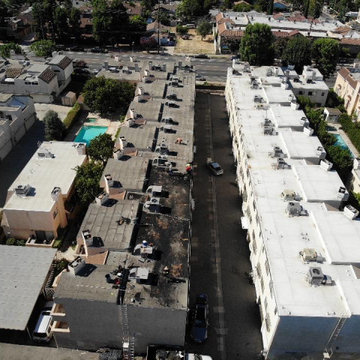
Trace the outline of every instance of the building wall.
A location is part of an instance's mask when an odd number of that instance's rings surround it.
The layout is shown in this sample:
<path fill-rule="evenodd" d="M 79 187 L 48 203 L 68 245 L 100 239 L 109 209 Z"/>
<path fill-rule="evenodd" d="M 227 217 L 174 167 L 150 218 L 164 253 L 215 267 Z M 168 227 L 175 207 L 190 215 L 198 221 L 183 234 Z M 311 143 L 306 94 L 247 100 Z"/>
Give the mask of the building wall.
<path fill-rule="evenodd" d="M 338 72 L 334 88 L 336 94 L 341 97 L 344 101 L 344 105 L 346 109 L 348 115 L 352 115 L 354 112 L 357 116 L 357 121 L 360 121 L 360 106 L 359 97 L 360 83 L 356 82 L 356 86 L 354 89 Z"/>
<path fill-rule="evenodd" d="M 66 316 L 57 318 L 55 316 L 54 320 L 59 320 L 69 323 L 70 333 L 53 333 L 58 347 L 62 347 L 89 350 L 96 350 L 102 347 L 121 348 L 123 335 L 122 332 L 120 306 L 114 303 L 98 301 L 89 301 L 82 299 L 60 299 L 56 298 L 56 303 L 61 303 L 64 307 L 66 312 Z"/>
<path fill-rule="evenodd" d="M 106 347 L 121 348 L 123 343 L 122 315 L 121 306 L 113 303 L 98 301 L 89 301 L 82 299 L 75 299 L 55 298 L 56 303 L 60 303 L 65 307 L 66 316 L 54 317 L 54 320 L 59 320 L 68 323 L 70 331 L 69 333 L 54 333 L 56 342 L 59 347 L 76 348 L 87 350 L 96 350 L 102 347 Z M 147 308 L 130 303 L 127 307 L 129 329 L 127 334 L 135 338 L 135 353 L 146 353 L 147 346 L 150 344 L 166 344 L 183 346 L 185 341 L 185 333 L 187 310 L 174 310 L 170 308 Z"/>
<path fill-rule="evenodd" d="M 303 88 L 294 88 L 292 89 L 294 93 L 296 96 L 301 95 L 309 97 L 312 102 L 319 105 L 319 106 L 323 106 L 325 105 L 328 94 L 328 90 L 318 89 L 317 90 L 315 86 L 313 89 Z"/>

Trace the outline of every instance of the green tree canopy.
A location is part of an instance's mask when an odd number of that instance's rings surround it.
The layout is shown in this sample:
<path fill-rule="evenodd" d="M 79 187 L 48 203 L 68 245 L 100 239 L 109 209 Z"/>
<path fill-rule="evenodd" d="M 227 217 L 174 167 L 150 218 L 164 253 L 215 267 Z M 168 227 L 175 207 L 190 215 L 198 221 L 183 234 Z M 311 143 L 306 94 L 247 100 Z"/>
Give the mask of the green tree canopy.
<path fill-rule="evenodd" d="M 179 24 L 176 27 L 176 32 L 180 35 L 184 35 L 188 33 L 188 28 L 185 26 L 183 26 Z"/>
<path fill-rule="evenodd" d="M 211 7 L 216 1 L 212 0 L 182 0 L 180 4 L 178 6 L 176 10 L 177 16 L 184 19 L 189 19 L 193 18 L 197 16 L 206 15 Z"/>
<path fill-rule="evenodd" d="M 106 162 L 113 154 L 114 141 L 112 139 L 111 135 L 107 134 L 101 134 L 91 140 L 87 150 L 88 155 L 94 160 L 101 161 L 102 163 L 106 163 Z"/>
<path fill-rule="evenodd" d="M 84 98 L 86 103 L 92 111 L 97 112 L 104 115 L 116 112 L 114 111 L 119 111 L 122 115 L 126 113 L 128 107 L 134 96 L 135 86 L 127 82 L 122 82 L 112 79 L 106 79 L 103 77 L 95 77 L 89 80 L 88 80 L 84 87 Z"/>
<path fill-rule="evenodd" d="M 22 49 L 21 48 L 18 44 L 14 43 L 9 43 L 0 46 L 0 55 L 5 58 L 9 58 L 11 54 L 11 50 L 15 50 L 13 51 L 17 54 L 21 54 L 22 53 Z"/>
<path fill-rule="evenodd" d="M 318 39 L 314 41 L 312 48 L 312 57 L 315 62 L 316 66 L 325 78 L 327 78 L 336 70 L 336 66 L 339 58 L 340 51 L 340 47 L 338 41 L 333 39 L 325 38 L 321 38 L 323 39 Z"/>
<path fill-rule="evenodd" d="M 252 10 L 253 9 L 252 5 L 245 3 L 239 3 L 241 4 L 237 4 L 233 6 L 233 11 L 238 12 L 248 12 Z"/>
<path fill-rule="evenodd" d="M 258 65 L 256 66 L 267 65 L 272 65 L 274 58 L 274 51 L 273 46 L 274 38 L 269 25 L 256 23 L 255 24 L 251 24 L 246 27 L 245 33 L 242 39 L 240 47 L 240 53 L 243 61 L 247 61 L 252 65 Z"/>
<path fill-rule="evenodd" d="M 207 21 L 203 21 L 198 25 L 197 29 L 197 33 L 202 36 L 201 37 L 202 39 L 207 35 L 211 33 L 212 27 L 211 23 L 210 23 Z"/>
<path fill-rule="evenodd" d="M 55 44 L 53 41 L 49 40 L 40 40 L 38 41 L 33 43 L 30 47 L 33 52 L 34 50 L 35 55 L 37 56 L 44 57 L 48 57 L 52 55 L 52 53 L 56 48 L 55 49 Z"/>
<path fill-rule="evenodd" d="M 285 48 L 282 56 L 282 60 L 287 64 L 295 66 L 295 70 L 299 73 L 301 73 L 304 65 L 308 65 L 311 64 L 311 42 L 306 38 L 302 36 L 298 36 L 293 38 L 288 41 Z"/>
<path fill-rule="evenodd" d="M 45 115 L 43 120 L 45 124 L 45 136 L 46 140 L 50 141 L 51 140 L 62 140 L 65 131 L 65 127 L 63 123 L 58 116 L 58 115 L 55 111 L 51 110 L 49 110 Z"/>
<path fill-rule="evenodd" d="M 87 205 L 94 200 L 97 195 L 99 194 L 100 190 L 99 182 L 102 174 L 103 169 L 103 165 L 100 163 L 95 163 L 91 161 L 86 163 L 81 166 L 76 168 L 75 189 L 77 195 L 79 199 L 82 204 Z"/>

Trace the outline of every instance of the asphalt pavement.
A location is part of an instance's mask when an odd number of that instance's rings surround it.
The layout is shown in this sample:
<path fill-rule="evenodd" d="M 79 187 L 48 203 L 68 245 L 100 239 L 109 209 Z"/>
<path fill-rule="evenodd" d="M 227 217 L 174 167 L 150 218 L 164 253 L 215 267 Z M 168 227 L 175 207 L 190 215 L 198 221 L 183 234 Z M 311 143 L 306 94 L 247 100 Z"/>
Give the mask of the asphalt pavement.
<path fill-rule="evenodd" d="M 208 340 L 202 344 L 194 344 L 191 339 L 187 339 L 187 349 L 192 352 L 210 355 L 214 360 L 237 359 L 256 359 L 261 349 L 260 322 L 258 308 L 255 303 L 255 290 L 249 283 L 245 273 L 250 271 L 249 252 L 246 234 L 241 228 L 240 222 L 241 210 L 241 201 L 235 181 L 235 171 L 231 149 L 231 141 L 230 137 L 224 97 L 198 91 L 196 99 L 195 118 L 195 142 L 197 150 L 195 157 L 194 178 L 194 187 L 195 209 L 193 219 L 193 230 L 191 260 L 190 304 L 194 303 L 197 294 L 204 293 L 208 295 L 210 308 Z M 206 167 L 206 159 L 210 156 L 224 168 L 224 175 L 217 177 L 212 176 Z"/>
<path fill-rule="evenodd" d="M 103 66 L 104 62 L 110 60 L 112 56 L 116 56 L 120 59 L 129 59 L 132 55 L 135 59 L 142 60 L 173 61 L 184 60 L 189 57 L 184 55 L 154 54 L 148 54 L 141 52 L 111 53 L 104 54 L 85 52 L 78 52 L 64 51 L 63 53 L 74 59 L 84 60 L 88 65 L 90 69 L 99 69 Z M 201 59 L 190 57 L 191 63 L 199 74 L 205 77 L 207 81 L 216 82 L 225 82 L 226 80 L 227 68 L 232 65 L 230 59 L 221 57 L 215 57 L 207 59 Z"/>

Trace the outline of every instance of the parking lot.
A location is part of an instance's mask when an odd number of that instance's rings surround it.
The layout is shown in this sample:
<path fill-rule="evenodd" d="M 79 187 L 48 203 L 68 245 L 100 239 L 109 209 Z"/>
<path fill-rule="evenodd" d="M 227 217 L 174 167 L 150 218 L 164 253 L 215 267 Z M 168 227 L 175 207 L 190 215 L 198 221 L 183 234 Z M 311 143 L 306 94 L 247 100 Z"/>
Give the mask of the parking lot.
<path fill-rule="evenodd" d="M 260 322 L 258 309 L 255 303 L 255 294 L 254 289 L 245 275 L 250 269 L 248 245 L 245 238 L 246 234 L 241 228 L 240 222 L 241 208 L 241 202 L 235 182 L 235 171 L 231 149 L 231 141 L 228 128 L 224 97 L 199 91 L 196 98 L 195 121 L 195 140 L 197 151 L 195 156 L 194 185 L 195 210 L 193 220 L 193 229 L 191 263 L 190 303 L 193 304 L 198 293 L 206 293 L 209 298 L 210 313 L 209 320 L 209 336 L 206 342 L 200 345 L 192 343 L 188 338 L 187 345 L 188 350 L 196 353 L 211 355 L 214 360 L 235 359 L 256 359 L 261 349 Z M 218 177 L 212 176 L 206 166 L 206 157 L 211 157 L 223 167 L 224 174 Z"/>

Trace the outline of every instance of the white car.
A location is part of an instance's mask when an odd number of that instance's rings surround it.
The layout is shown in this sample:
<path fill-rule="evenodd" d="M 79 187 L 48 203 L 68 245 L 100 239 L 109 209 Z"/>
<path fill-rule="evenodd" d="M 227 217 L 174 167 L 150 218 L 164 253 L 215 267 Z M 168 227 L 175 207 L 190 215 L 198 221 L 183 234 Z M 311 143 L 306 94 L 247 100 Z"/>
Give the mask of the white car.
<path fill-rule="evenodd" d="M 197 354 L 188 353 L 187 355 L 186 353 L 186 360 L 212 360 L 212 358 L 211 357 L 207 355 L 203 355 Z"/>

